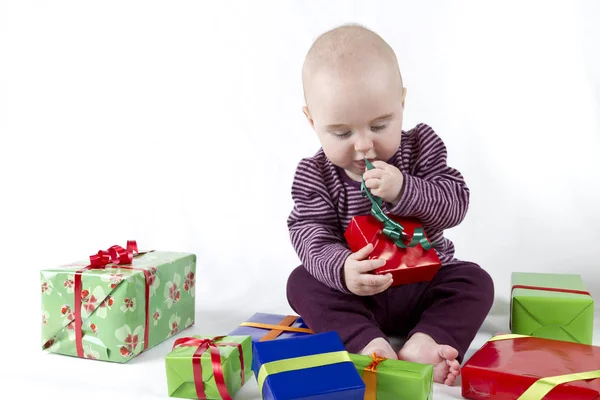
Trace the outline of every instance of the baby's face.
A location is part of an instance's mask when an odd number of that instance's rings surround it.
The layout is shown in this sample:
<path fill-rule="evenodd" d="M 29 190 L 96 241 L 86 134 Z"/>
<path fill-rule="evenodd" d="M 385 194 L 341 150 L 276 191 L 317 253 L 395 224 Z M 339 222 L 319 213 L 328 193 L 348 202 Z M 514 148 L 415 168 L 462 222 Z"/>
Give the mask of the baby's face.
<path fill-rule="evenodd" d="M 338 75 L 314 77 L 308 102 L 308 107 L 304 111 L 317 134 L 326 155 L 333 164 L 343 168 L 352 179 L 360 181 L 365 169 L 364 159 L 387 161 L 393 156 L 400 146 L 401 138 L 405 91 L 401 86 L 400 80 L 395 78 L 389 79 L 391 74 L 376 70 L 364 74 L 358 79 L 347 79 Z"/>

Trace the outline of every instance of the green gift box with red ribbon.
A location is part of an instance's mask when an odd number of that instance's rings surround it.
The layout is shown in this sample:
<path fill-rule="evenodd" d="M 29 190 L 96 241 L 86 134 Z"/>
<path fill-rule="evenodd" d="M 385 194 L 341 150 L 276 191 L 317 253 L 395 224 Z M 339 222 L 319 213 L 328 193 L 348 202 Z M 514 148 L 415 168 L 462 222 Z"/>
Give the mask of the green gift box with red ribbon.
<path fill-rule="evenodd" d="M 537 337 L 592 345 L 594 319 L 594 301 L 591 295 L 586 289 L 581 276 L 573 274 L 532 273 L 520 272 L 513 272 L 511 279 L 512 283 L 511 296 L 510 328 L 512 333 Z"/>
<path fill-rule="evenodd" d="M 139 252 L 135 241 L 129 241 L 125 248 L 116 245 L 91 256 L 87 260 L 41 271 L 42 325 L 42 347 L 45 351 L 84 358 L 123 363 L 185 329 L 193 325 L 195 313 L 195 285 L 196 255 L 189 253 L 158 251 Z"/>
<path fill-rule="evenodd" d="M 211 337 L 197 336 L 180 338 L 175 341 L 172 350 L 165 359 L 168 393 L 171 397 L 198 399 L 211 399 L 230 400 L 252 376 L 252 340 L 250 336 L 236 336 Z"/>

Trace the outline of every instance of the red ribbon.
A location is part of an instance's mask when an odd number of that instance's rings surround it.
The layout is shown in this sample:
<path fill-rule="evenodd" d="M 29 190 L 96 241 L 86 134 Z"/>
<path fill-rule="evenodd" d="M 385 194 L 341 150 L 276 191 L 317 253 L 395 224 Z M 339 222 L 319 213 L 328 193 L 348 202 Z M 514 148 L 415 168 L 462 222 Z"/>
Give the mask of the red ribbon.
<path fill-rule="evenodd" d="M 565 289 L 561 288 L 541 287 L 537 286 L 519 285 L 514 285 L 512 288 L 513 292 L 516 289 L 526 289 L 537 290 L 548 291 L 557 292 L 570 293 L 586 295 L 591 296 L 590 292 L 579 290 Z"/>
<path fill-rule="evenodd" d="M 223 400 L 232 400 L 225 383 L 220 354 L 219 350 L 217 346 L 236 346 L 238 349 L 241 368 L 241 381 L 243 385 L 245 381 L 244 362 L 242 346 L 240 343 L 217 342 L 224 338 L 224 336 L 218 336 L 211 339 L 203 339 L 191 337 L 178 338 L 174 343 L 172 350 L 179 346 L 186 346 L 193 347 L 198 346 L 192 358 L 194 381 L 198 399 L 207 399 L 202 376 L 201 356 L 206 350 L 210 350 L 213 374 L 218 391 Z"/>
<path fill-rule="evenodd" d="M 561 288 L 543 287 L 538 286 L 520 285 L 514 285 L 511 290 L 511 294 L 515 289 L 524 289 L 537 290 L 555 292 L 570 293 L 591 296 L 589 292 L 581 290 L 565 289 Z M 509 323 L 509 329 L 512 329 L 512 295 L 511 298 L 510 308 L 511 308 Z"/>
<path fill-rule="evenodd" d="M 75 339 L 77 352 L 77 356 L 83 358 L 84 356 L 82 340 L 81 295 L 82 287 L 81 276 L 84 271 L 94 269 L 106 269 L 111 264 L 119 265 L 119 268 L 137 270 L 143 271 L 146 282 L 145 288 L 146 316 L 144 334 L 144 350 L 148 348 L 149 330 L 149 326 L 150 288 L 148 283 L 150 280 L 150 271 L 142 268 L 135 268 L 131 266 L 133 259 L 134 253 L 138 253 L 137 241 L 131 240 L 127 242 L 127 249 L 115 244 L 107 250 L 100 250 L 97 254 L 89 256 L 91 264 L 75 272 L 74 281 L 74 307 Z"/>

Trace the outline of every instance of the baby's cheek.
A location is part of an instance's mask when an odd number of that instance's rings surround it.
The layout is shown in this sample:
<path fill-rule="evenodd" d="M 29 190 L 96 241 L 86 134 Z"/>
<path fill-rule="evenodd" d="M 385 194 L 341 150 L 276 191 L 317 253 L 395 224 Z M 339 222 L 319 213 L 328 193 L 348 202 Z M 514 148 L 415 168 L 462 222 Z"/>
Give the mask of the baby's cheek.
<path fill-rule="evenodd" d="M 333 164 L 338 165 L 342 165 L 344 162 L 344 153 L 343 149 L 336 145 L 332 143 L 321 143 L 326 156 Z"/>
<path fill-rule="evenodd" d="M 384 142 L 380 144 L 377 152 L 379 156 L 380 156 L 382 160 L 387 162 L 398 150 L 400 146 L 400 140 L 389 139 Z"/>

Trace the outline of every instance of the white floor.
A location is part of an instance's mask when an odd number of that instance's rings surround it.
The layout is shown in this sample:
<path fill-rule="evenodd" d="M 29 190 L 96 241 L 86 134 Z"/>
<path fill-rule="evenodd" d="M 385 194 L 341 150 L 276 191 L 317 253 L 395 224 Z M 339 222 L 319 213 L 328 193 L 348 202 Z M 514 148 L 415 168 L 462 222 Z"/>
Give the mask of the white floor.
<path fill-rule="evenodd" d="M 168 399 L 164 365 L 164 357 L 169 351 L 174 339 L 169 340 L 143 354 L 126 364 L 118 364 L 85 360 L 42 352 L 38 345 L 39 340 L 32 344 L 21 343 L 17 336 L 13 336 L 14 343 L 3 343 L 9 358 L 2 357 L 0 372 L 0 382 L 2 382 L 2 399 L 20 398 L 25 394 L 32 398 L 43 399 L 73 399 L 84 400 L 93 399 L 116 400 L 151 399 Z M 228 332 L 250 315 L 238 311 L 224 312 L 209 311 L 199 309 L 196 321 L 202 321 L 202 325 L 197 325 L 181 333 L 178 337 L 190 335 L 220 335 Z M 467 355 L 467 359 L 493 334 L 506 329 L 508 305 L 504 304 L 496 304 L 473 343 Z M 453 388 L 436 384 L 434 390 L 435 400 L 461 399 L 460 380 Z M 235 395 L 234 400 L 249 400 L 260 399 L 255 381 L 253 378 Z M 599 326 L 600 313 L 596 312 L 596 316 L 594 344 L 600 345 Z M 11 353 L 15 359 L 10 361 Z"/>

